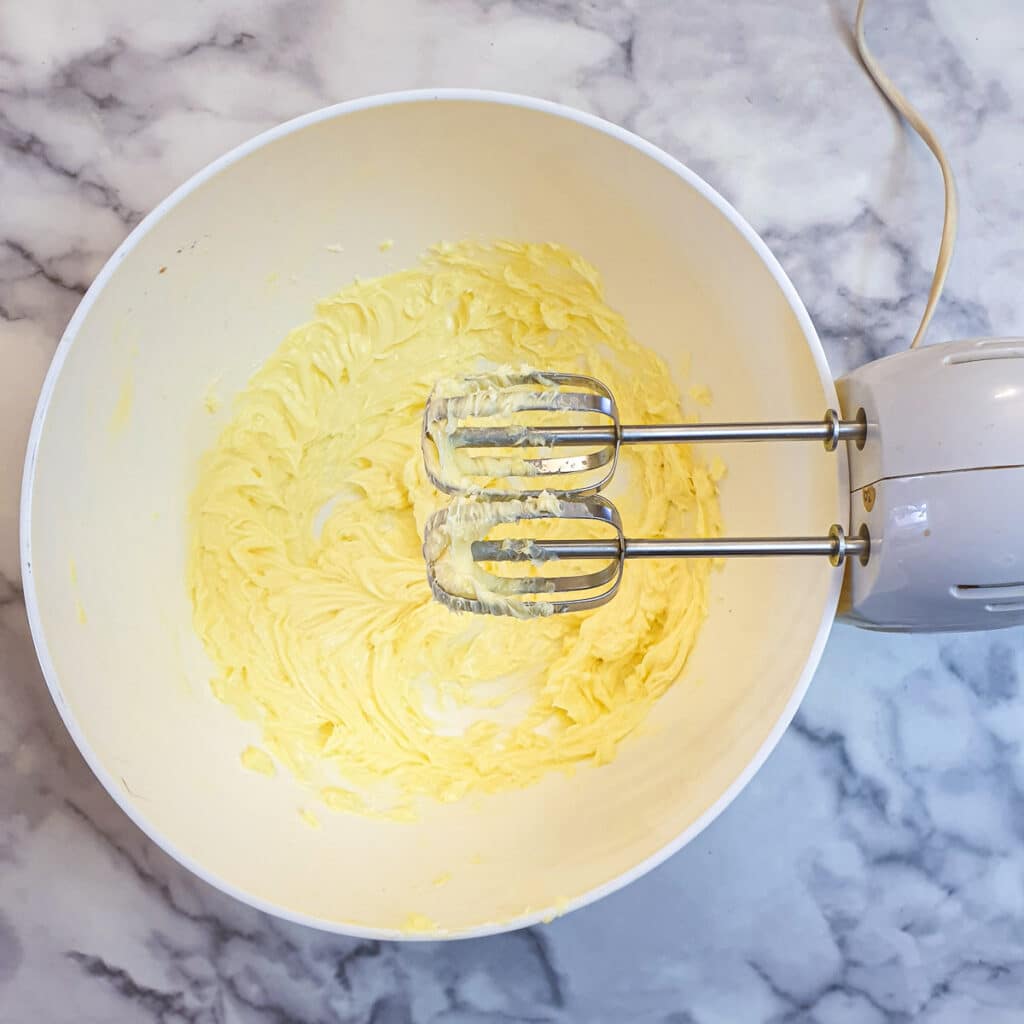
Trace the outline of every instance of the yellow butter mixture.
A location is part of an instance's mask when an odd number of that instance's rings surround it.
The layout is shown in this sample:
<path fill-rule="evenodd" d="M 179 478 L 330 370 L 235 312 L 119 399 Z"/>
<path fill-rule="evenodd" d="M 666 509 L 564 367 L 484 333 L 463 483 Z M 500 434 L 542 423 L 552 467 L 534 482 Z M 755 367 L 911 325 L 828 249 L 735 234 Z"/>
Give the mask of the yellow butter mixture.
<path fill-rule="evenodd" d="M 230 422 L 202 462 L 190 509 L 191 539 L 188 575 L 196 628 L 216 668 L 213 692 L 262 731 L 260 747 L 245 750 L 245 763 L 266 774 L 279 762 L 309 782 L 329 808 L 399 818 L 415 816 L 420 799 L 447 801 L 529 785 L 551 771 L 607 762 L 681 673 L 706 613 L 711 563 L 701 559 L 628 562 L 620 592 L 611 603 L 589 612 L 524 619 L 454 614 L 431 599 L 421 549 L 424 520 L 446 501 L 426 480 L 419 443 L 424 404 L 435 381 L 506 365 L 588 373 L 610 385 L 625 423 L 688 419 L 664 362 L 631 338 L 623 318 L 606 304 L 597 270 L 561 245 L 465 242 L 433 249 L 416 268 L 348 286 L 317 306 L 315 319 L 291 332 L 236 399 Z M 720 532 L 716 482 L 722 467 L 705 465 L 689 445 L 625 447 L 619 471 L 630 485 L 612 492 L 631 537 L 706 536 Z"/>

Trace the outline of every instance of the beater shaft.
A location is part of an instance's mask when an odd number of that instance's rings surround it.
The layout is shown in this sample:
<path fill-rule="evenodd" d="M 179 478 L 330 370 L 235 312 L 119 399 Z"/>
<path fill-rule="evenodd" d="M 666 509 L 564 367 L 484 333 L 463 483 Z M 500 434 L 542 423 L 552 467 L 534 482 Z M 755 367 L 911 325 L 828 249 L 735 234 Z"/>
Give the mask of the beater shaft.
<path fill-rule="evenodd" d="M 747 423 L 596 426 L 583 426 L 563 428 L 535 427 L 466 427 L 455 430 L 451 435 L 451 445 L 456 448 L 581 446 L 618 443 L 625 444 L 806 440 L 833 444 L 846 440 L 861 442 L 866 438 L 867 425 L 863 419 L 841 420 L 833 413 L 817 421 Z"/>
<path fill-rule="evenodd" d="M 798 556 L 814 556 L 844 559 L 848 557 L 863 558 L 869 551 L 869 540 L 864 536 L 845 537 L 840 529 L 834 528 L 829 535 L 822 537 L 768 538 L 634 539 L 583 540 L 561 540 L 541 541 L 531 540 L 475 541 L 471 546 L 474 561 L 512 562 L 578 559 L 659 558 L 664 557 L 691 558 Z"/>

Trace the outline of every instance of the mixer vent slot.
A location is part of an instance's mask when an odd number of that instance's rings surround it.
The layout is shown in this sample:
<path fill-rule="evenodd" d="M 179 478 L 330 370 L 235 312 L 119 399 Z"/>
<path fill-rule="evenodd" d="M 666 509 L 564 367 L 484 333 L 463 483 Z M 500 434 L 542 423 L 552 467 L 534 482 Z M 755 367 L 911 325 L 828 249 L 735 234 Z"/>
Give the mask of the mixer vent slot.
<path fill-rule="evenodd" d="M 1024 582 L 1013 583 L 977 585 L 973 584 L 958 585 L 951 589 L 953 596 L 960 599 L 985 602 L 985 610 L 989 612 L 1024 612 Z"/>
<path fill-rule="evenodd" d="M 1024 338 L 1018 339 L 992 339 L 978 343 L 975 347 L 965 351 L 960 351 L 946 357 L 944 361 L 946 365 L 956 365 L 998 359 L 1024 358 Z"/>

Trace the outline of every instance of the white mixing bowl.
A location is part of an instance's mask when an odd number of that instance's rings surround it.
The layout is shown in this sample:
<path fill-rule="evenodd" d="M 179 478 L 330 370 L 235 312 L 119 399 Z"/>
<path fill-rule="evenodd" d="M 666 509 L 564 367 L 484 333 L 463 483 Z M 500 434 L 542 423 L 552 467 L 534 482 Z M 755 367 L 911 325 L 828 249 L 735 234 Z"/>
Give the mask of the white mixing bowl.
<path fill-rule="evenodd" d="M 200 453 L 212 443 L 229 413 L 230 398 L 291 328 L 309 318 L 314 302 L 353 279 L 413 264 L 428 245 L 467 237 L 558 241 L 579 250 L 603 272 L 611 304 L 624 312 L 636 337 L 662 354 L 680 380 L 710 385 L 715 419 L 816 418 L 838 403 L 822 349 L 792 285 L 760 239 L 727 203 L 691 171 L 641 139 L 598 119 L 536 100 L 490 93 L 449 91 L 382 96 L 321 110 L 263 134 L 194 176 L 140 224 L 97 277 L 64 335 L 44 385 L 31 435 L 24 480 L 22 532 L 25 595 L 39 658 L 59 712 L 93 770 L 126 813 L 163 848 L 207 881 L 264 910 L 325 929 L 396 938 L 411 913 L 427 915 L 448 935 L 480 934 L 521 926 L 607 894 L 654 866 L 705 828 L 749 780 L 787 727 L 816 667 L 837 605 L 841 576 L 823 560 L 733 561 L 714 579 L 710 615 L 683 676 L 610 766 L 552 776 L 524 791 L 428 809 L 418 824 L 396 824 L 324 811 L 321 831 L 300 822 L 301 785 L 284 773 L 270 779 L 242 770 L 238 753 L 259 734 L 209 693 L 212 669 L 193 630 L 186 584 L 186 508 Z M 845 454 L 783 444 L 724 448 L 723 512 L 730 534 L 817 534 L 849 519 Z M 212 416 L 205 405 L 212 392 L 229 400 Z"/>

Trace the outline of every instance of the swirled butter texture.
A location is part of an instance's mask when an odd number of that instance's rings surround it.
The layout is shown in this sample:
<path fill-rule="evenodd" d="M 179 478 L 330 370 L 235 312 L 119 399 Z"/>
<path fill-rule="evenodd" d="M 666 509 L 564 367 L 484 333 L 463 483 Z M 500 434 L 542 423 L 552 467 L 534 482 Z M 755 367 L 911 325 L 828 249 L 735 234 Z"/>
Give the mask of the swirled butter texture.
<path fill-rule="evenodd" d="M 507 364 L 589 373 L 610 384 L 626 422 L 676 421 L 683 415 L 678 390 L 661 359 L 632 340 L 622 317 L 606 305 L 598 272 L 580 256 L 558 244 L 466 243 L 438 246 L 414 269 L 351 285 L 318 305 L 314 320 L 292 331 L 237 398 L 231 420 L 202 463 L 190 510 L 191 542 L 188 571 L 195 625 L 215 666 L 214 694 L 262 729 L 262 749 L 315 787 L 330 808 L 397 818 L 416 816 L 419 799 L 447 801 L 529 785 L 553 770 L 607 762 L 681 673 L 706 613 L 710 562 L 677 560 L 630 562 L 616 600 L 592 612 L 528 619 L 454 615 L 430 597 L 421 548 L 424 522 L 443 501 L 424 478 L 419 435 L 423 408 L 434 380 Z M 715 535 L 720 527 L 716 482 L 722 467 L 705 465 L 691 447 L 665 445 L 624 449 L 622 468 L 630 486 L 615 496 L 629 533 L 634 536 Z"/>

